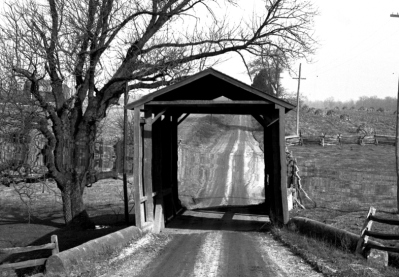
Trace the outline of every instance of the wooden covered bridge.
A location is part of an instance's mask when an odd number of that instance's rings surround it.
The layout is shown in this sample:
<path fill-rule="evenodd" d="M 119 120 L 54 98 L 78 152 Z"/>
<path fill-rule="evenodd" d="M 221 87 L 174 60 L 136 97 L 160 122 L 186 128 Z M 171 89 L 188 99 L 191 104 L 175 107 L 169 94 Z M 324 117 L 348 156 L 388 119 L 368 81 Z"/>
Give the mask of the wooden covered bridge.
<path fill-rule="evenodd" d="M 288 213 L 285 144 L 285 114 L 296 106 L 282 100 L 264 93 L 216 70 L 211 68 L 200 72 L 184 80 L 149 94 L 136 101 L 128 104 L 126 108 L 134 110 L 134 164 L 135 208 L 136 226 L 158 232 L 164 228 L 166 220 L 172 219 L 182 208 L 178 196 L 178 126 L 189 114 L 228 114 L 251 115 L 264 127 L 265 197 L 269 208 L 266 212 L 272 221 L 281 224 L 287 223 L 289 218 Z M 222 96 L 230 101 L 217 101 Z"/>

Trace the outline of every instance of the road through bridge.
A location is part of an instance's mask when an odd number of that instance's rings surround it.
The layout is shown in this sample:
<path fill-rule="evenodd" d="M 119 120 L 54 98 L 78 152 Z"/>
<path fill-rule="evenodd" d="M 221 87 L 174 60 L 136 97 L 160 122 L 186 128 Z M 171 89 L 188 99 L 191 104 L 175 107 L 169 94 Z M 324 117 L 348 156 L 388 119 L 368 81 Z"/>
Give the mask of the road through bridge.
<path fill-rule="evenodd" d="M 150 226 L 151 232 L 125 249 L 112 261 L 119 266 L 112 266 L 105 276 L 269 276 L 321 276 L 302 260 L 293 254 L 279 242 L 275 241 L 266 230 L 271 227 L 269 218 L 277 223 L 286 223 L 288 219 L 286 181 L 284 127 L 284 115 L 290 105 L 268 96 L 262 95 L 257 91 L 213 70 L 208 70 L 180 87 L 176 86 L 172 89 L 161 91 L 131 105 L 135 112 L 135 172 L 144 173 L 135 175 L 136 193 L 136 224 L 141 227 Z M 190 113 L 209 114 L 233 114 L 229 129 L 217 140 L 200 150 L 178 145 L 177 127 Z M 250 116 L 258 120 L 265 130 L 265 155 L 259 148 L 251 133 Z M 183 193 L 186 187 L 191 187 L 191 199 L 184 199 Z M 180 213 L 176 212 L 182 203 L 189 209 Z M 214 100 L 223 95 L 230 102 L 218 102 Z M 144 110 L 144 119 L 136 120 Z M 212 85 L 207 89 L 200 84 Z M 202 97 L 194 100 L 187 97 Z M 194 90 L 194 96 L 189 95 Z"/>

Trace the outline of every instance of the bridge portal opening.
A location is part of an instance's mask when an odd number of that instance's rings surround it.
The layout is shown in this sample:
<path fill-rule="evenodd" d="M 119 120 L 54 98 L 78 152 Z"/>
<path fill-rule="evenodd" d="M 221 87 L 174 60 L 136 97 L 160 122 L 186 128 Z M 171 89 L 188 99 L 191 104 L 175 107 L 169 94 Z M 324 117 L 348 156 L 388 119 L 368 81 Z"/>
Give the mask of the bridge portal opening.
<path fill-rule="evenodd" d="M 130 104 L 126 107 L 134 110 L 134 172 L 136 225 L 144 229 L 151 229 L 155 232 L 161 231 L 165 226 L 165 222 L 176 216 L 185 204 L 193 205 L 194 209 L 207 209 L 245 203 L 245 198 L 251 198 L 246 191 L 246 187 L 255 184 L 251 178 L 256 178 L 260 180 L 266 203 L 265 211 L 275 223 L 284 224 L 288 222 L 285 145 L 285 113 L 296 106 L 266 94 L 213 69 L 207 69 L 180 82 L 147 95 Z M 191 115 L 216 115 L 230 116 L 232 121 L 231 128 L 235 131 L 221 132 L 227 135 L 210 145 L 203 155 L 189 154 L 179 140 L 179 127 Z M 247 160 L 256 156 L 246 157 L 245 149 L 252 146 L 244 143 L 249 139 L 247 122 L 248 118 L 253 118 L 263 127 L 264 137 L 264 150 L 263 171 L 261 166 L 247 170 L 248 165 Z M 206 179 L 196 192 L 198 182 L 190 184 L 190 179 L 185 179 L 191 174 Z M 191 189 L 192 203 L 187 199 L 182 202 L 179 196 Z M 219 99 L 222 97 L 229 99 L 228 101 Z M 192 146 L 192 151 L 199 151 Z M 179 185 L 183 180 L 185 184 Z M 178 174 L 184 174 L 183 178 Z M 206 164 L 209 168 L 205 170 Z"/>

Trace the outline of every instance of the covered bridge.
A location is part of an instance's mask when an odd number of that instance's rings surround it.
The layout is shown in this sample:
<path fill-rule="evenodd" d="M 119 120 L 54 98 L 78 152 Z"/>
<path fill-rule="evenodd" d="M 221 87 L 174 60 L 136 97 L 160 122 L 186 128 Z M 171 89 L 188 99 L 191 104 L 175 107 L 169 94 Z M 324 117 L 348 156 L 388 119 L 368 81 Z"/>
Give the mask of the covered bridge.
<path fill-rule="evenodd" d="M 136 101 L 128 104 L 126 108 L 134 110 L 134 166 L 135 208 L 136 226 L 158 232 L 164 228 L 166 220 L 170 220 L 182 209 L 178 196 L 178 125 L 190 114 L 229 114 L 252 115 L 264 128 L 265 196 L 268 209 L 267 213 L 272 221 L 279 224 L 286 224 L 289 218 L 287 196 L 285 140 L 285 114 L 296 106 L 260 91 L 218 71 L 211 68 L 200 72 L 179 82 L 149 94 Z M 222 101 L 218 98 L 223 97 L 230 99 Z"/>

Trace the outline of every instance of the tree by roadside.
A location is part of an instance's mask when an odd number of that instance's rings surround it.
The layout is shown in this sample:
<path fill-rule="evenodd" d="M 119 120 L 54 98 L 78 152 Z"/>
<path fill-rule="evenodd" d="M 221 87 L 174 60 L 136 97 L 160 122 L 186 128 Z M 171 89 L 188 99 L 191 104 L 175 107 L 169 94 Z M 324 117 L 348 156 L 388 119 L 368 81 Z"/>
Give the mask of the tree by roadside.
<path fill-rule="evenodd" d="M 250 20 L 243 19 L 234 21 L 223 11 L 239 6 L 234 0 L 226 0 L 223 4 L 210 0 L 141 1 L 137 0 L 77 0 L 19 1 L 10 0 L 5 6 L 0 29 L 0 57 L 3 72 L 12 72 L 21 83 L 28 81 L 28 90 L 30 97 L 42 115 L 34 126 L 44 138 L 45 143 L 42 151 L 48 175 L 55 180 L 62 196 L 65 223 L 90 227 L 90 222 L 82 197 L 85 188 L 98 179 L 93 167 L 94 145 L 101 121 L 106 117 L 109 106 L 117 103 L 124 90 L 153 89 L 171 84 L 216 62 L 218 57 L 228 52 L 237 53 L 243 57 L 243 51 L 259 57 L 266 48 L 303 56 L 310 53 L 314 42 L 311 36 L 312 21 L 315 11 L 309 1 L 271 0 Z M 40 82 L 47 82 L 49 86 L 50 102 L 40 91 Z M 70 94 L 64 93 L 65 84 L 73 88 Z"/>
<path fill-rule="evenodd" d="M 252 86 L 270 95 L 280 98 L 284 97 L 286 95 L 285 90 L 281 85 L 280 76 L 284 69 L 289 69 L 289 62 L 292 58 L 288 52 L 284 53 L 277 50 L 272 50 L 268 49 L 263 51 L 262 51 L 261 55 L 257 57 L 249 63 L 248 67 L 250 76 L 253 76 Z"/>

